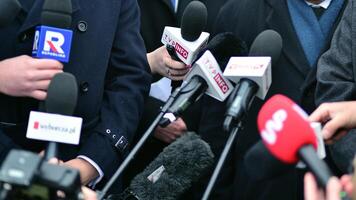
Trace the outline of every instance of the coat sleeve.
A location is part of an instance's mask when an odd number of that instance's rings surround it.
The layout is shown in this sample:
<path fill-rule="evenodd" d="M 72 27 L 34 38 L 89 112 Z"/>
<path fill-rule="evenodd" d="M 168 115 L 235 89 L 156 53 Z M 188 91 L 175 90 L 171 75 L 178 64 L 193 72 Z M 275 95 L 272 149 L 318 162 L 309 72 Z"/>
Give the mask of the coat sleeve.
<path fill-rule="evenodd" d="M 106 73 L 104 91 L 100 114 L 100 120 L 98 124 L 90 133 L 91 134 L 81 148 L 79 154 L 89 158 L 97 164 L 103 172 L 105 177 L 111 177 L 121 162 L 124 154 L 127 153 L 129 144 L 132 140 L 143 110 L 144 100 L 148 93 L 150 87 L 151 77 L 148 66 L 144 44 L 140 34 L 140 30 L 139 9 L 136 1 L 126 0 L 122 0 L 121 7 L 115 37 L 111 52 L 108 69 Z"/>
<path fill-rule="evenodd" d="M 330 102 L 352 100 L 356 100 L 355 75 L 354 67 L 352 51 L 353 51 L 352 43 L 353 25 L 352 19 L 353 1 L 349 1 L 349 4 L 345 10 L 344 15 L 332 39 L 331 47 L 319 60 L 317 72 L 317 81 L 318 81 L 315 95 L 316 105 L 326 102 Z M 329 147 L 331 157 L 335 164 L 343 173 L 347 173 L 350 164 L 355 154 L 356 136 L 355 130 L 351 130 L 351 132 L 332 145 L 327 146 Z"/>
<path fill-rule="evenodd" d="M 356 97 L 356 91 L 354 79 L 354 74 L 352 60 L 352 51 L 351 28 L 351 21 L 352 13 L 351 4 L 351 0 L 349 4 L 345 10 L 344 15 L 339 25 L 334 34 L 331 45 L 330 49 L 323 54 L 319 60 L 318 64 L 317 75 L 317 82 L 318 80 L 315 97 L 316 103 L 318 106 L 322 103 L 327 102 L 350 100 Z"/>

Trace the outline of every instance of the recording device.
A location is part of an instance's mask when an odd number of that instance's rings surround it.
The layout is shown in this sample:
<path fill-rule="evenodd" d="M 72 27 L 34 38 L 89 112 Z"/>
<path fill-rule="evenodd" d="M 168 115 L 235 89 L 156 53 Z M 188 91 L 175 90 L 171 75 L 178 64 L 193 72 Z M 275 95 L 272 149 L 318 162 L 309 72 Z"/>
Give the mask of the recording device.
<path fill-rule="evenodd" d="M 79 171 L 65 166 L 54 165 L 44 162 L 42 158 L 37 154 L 31 152 L 20 150 L 12 150 L 7 156 L 2 165 L 0 171 L 0 199 L 10 200 L 13 199 L 23 199 L 30 200 L 32 199 L 45 200 L 54 198 L 52 191 L 62 191 L 65 195 L 65 197 L 55 199 L 82 199 L 80 176 Z"/>
<path fill-rule="evenodd" d="M 71 0 L 45 0 L 43 5 L 41 17 L 41 26 L 36 27 L 33 49 L 32 53 L 33 57 L 40 58 L 47 58 L 57 60 L 63 62 L 69 62 L 69 59 L 73 32 L 69 29 L 71 25 L 72 19 L 72 5 Z"/>
<path fill-rule="evenodd" d="M 332 175 L 330 170 L 326 164 L 318 156 L 316 152 L 317 146 L 317 139 L 312 127 L 307 119 L 307 114 L 296 104 L 288 98 L 282 95 L 275 95 L 264 104 L 259 113 L 258 118 L 258 126 L 263 142 L 272 155 L 283 162 L 290 164 L 296 163 L 301 159 L 315 176 L 319 184 L 324 188 L 325 188 L 329 179 Z"/>
<path fill-rule="evenodd" d="M 188 132 L 165 148 L 163 150 L 154 161 L 152 161 L 146 169 L 135 177 L 131 182 L 130 187 L 126 189 L 124 193 L 120 195 L 111 195 L 108 199 L 113 200 L 126 199 L 149 200 L 176 200 L 190 188 L 194 182 L 195 182 L 206 172 L 208 168 L 212 166 L 214 162 L 214 156 L 209 145 L 196 134 L 192 132 Z"/>
<path fill-rule="evenodd" d="M 19 0 L 1 0 L 0 3 L 0 28 L 4 27 L 10 24 L 14 20 L 21 10 L 21 4 L 17 1 Z"/>
<path fill-rule="evenodd" d="M 224 101 L 232 91 L 232 85 L 222 74 L 218 61 L 224 63 L 232 56 L 244 54 L 246 48 L 243 42 L 239 40 L 231 33 L 222 33 L 215 36 L 204 49 L 204 53 L 202 55 L 194 64 L 191 70 L 187 75 L 181 87 L 180 92 L 160 122 L 160 126 L 165 127 L 182 115 L 189 106 L 198 100 L 204 93 L 220 101 Z"/>
<path fill-rule="evenodd" d="M 264 99 L 269 89 L 272 82 L 271 65 L 272 60 L 278 60 L 279 58 L 282 47 L 282 38 L 278 33 L 272 30 L 266 30 L 259 34 L 254 41 L 250 48 L 249 57 L 232 57 L 229 62 L 224 72 L 224 76 L 237 84 L 231 96 L 230 96 L 228 108 L 225 115 L 226 117 L 224 123 L 224 130 L 230 131 L 232 126 L 236 122 L 241 120 L 248 110 L 255 96 Z M 267 57 L 256 57 L 258 56 L 269 56 Z"/>
<path fill-rule="evenodd" d="M 171 27 L 165 27 L 162 37 L 161 42 L 167 47 L 167 51 L 169 52 L 173 59 L 181 61 L 190 67 L 195 60 L 196 60 L 197 56 L 203 47 L 207 44 L 210 34 L 202 31 L 206 27 L 207 19 L 207 9 L 204 4 L 198 1 L 193 1 L 189 3 L 183 13 L 181 23 L 181 28 Z"/>

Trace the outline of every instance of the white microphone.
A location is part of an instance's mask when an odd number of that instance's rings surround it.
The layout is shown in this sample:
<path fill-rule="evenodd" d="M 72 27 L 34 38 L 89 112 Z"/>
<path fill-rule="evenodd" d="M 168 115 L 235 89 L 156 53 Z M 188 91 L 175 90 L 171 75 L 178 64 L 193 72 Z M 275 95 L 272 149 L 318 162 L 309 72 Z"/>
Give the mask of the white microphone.
<path fill-rule="evenodd" d="M 191 71 L 187 75 L 186 79 L 184 80 L 179 93 L 174 101 L 172 105 L 165 114 L 161 120 L 160 125 L 164 127 L 176 120 L 177 117 L 181 116 L 184 111 L 192 104 L 198 100 L 204 93 L 220 101 L 223 101 L 229 96 L 233 89 L 233 87 L 229 80 L 224 77 L 219 65 L 214 57 L 208 49 L 194 64 Z"/>
<path fill-rule="evenodd" d="M 172 27 L 166 26 L 163 33 L 162 37 L 161 42 L 168 47 L 172 47 L 172 49 L 168 48 L 167 49 L 171 56 L 178 58 L 173 58 L 179 60 L 189 66 L 195 61 L 202 48 L 204 48 L 208 41 L 210 34 L 206 32 L 202 32 L 205 27 L 207 20 L 207 10 L 204 4 L 198 1 L 192 1 L 185 9 L 182 17 L 181 28 Z"/>
<path fill-rule="evenodd" d="M 277 32 L 270 30 L 266 30 L 258 35 L 251 46 L 249 54 L 250 57 L 232 57 L 229 62 L 224 72 L 224 76 L 237 84 L 231 97 L 231 100 L 225 115 L 224 128 L 226 131 L 230 131 L 232 123 L 240 120 L 249 109 L 251 103 L 255 96 L 264 99 L 271 85 L 272 81 L 271 74 L 272 76 L 271 65 L 272 60 L 278 60 L 282 46 L 282 38 Z M 270 56 L 268 57 L 252 57 L 256 55 L 259 56 Z"/>

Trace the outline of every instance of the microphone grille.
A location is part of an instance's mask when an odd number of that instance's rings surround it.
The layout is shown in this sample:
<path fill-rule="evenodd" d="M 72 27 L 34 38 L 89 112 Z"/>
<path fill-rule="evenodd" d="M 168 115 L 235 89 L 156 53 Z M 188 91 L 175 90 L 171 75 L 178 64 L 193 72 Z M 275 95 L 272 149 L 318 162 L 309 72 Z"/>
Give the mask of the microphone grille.
<path fill-rule="evenodd" d="M 77 104 L 78 90 L 76 79 L 72 74 L 64 72 L 65 73 L 60 73 L 55 75 L 52 79 L 48 88 L 47 93 L 47 97 L 45 101 L 45 108 L 48 113 L 52 113 L 64 115 L 72 115 Z"/>
<path fill-rule="evenodd" d="M 181 27 L 181 34 L 183 38 L 184 39 L 188 41 L 196 41 L 200 36 L 207 23 L 207 9 L 205 5 L 201 2 L 197 1 L 192 1 L 192 2 L 188 4 L 188 5 L 184 11 L 182 16 Z"/>
<path fill-rule="evenodd" d="M 42 25 L 52 26 L 60 28 L 68 28 L 71 26 L 72 20 L 71 13 L 72 15 L 72 5 L 71 0 L 45 0 L 44 4 L 43 5 L 41 16 L 41 21 Z"/>
<path fill-rule="evenodd" d="M 21 10 L 21 6 L 18 0 L 1 0 L 0 3 L 0 27 L 6 26 L 7 25 L 13 21 L 20 11 Z"/>

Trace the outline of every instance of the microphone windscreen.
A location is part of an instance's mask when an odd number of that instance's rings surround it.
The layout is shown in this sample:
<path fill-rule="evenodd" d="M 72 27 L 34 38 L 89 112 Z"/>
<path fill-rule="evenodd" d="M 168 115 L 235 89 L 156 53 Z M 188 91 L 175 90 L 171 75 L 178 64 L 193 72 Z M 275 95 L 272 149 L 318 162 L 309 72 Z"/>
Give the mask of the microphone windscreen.
<path fill-rule="evenodd" d="M 264 143 L 273 155 L 284 162 L 289 163 L 294 163 L 298 161 L 298 152 L 300 148 L 311 143 L 316 149 L 317 145 L 317 140 L 313 130 L 307 118 L 307 114 L 295 103 L 287 97 L 282 95 L 275 95 L 266 102 L 262 107 L 258 115 L 258 128 Z"/>
<path fill-rule="evenodd" d="M 182 38 L 186 40 L 191 42 L 195 41 L 199 38 L 205 27 L 207 22 L 207 9 L 205 5 L 202 2 L 198 1 L 192 1 L 192 2 L 188 4 L 183 13 L 181 23 L 181 32 Z"/>
<path fill-rule="evenodd" d="M 0 3 L 0 27 L 3 27 L 7 25 L 13 21 L 20 11 L 21 10 L 21 6 L 18 0 L 1 0 Z"/>
<path fill-rule="evenodd" d="M 69 73 L 64 72 L 55 75 L 52 79 L 50 83 L 47 91 L 47 95 L 45 103 L 46 112 L 51 113 L 65 115 L 72 115 L 77 104 L 78 90 L 76 79 L 73 75 Z"/>
<path fill-rule="evenodd" d="M 165 148 L 158 156 L 144 171 L 136 176 L 132 181 L 130 185 L 130 189 L 137 197 L 137 199 L 144 200 L 159 200 L 163 199 L 168 200 L 175 200 L 191 187 L 192 183 L 198 180 L 204 172 L 214 164 L 214 156 L 208 144 L 201 139 L 194 133 L 188 132 Z"/>
<path fill-rule="evenodd" d="M 257 181 L 261 181 L 270 180 L 280 176 L 295 168 L 295 164 L 287 164 L 277 159 L 271 154 L 261 140 L 249 149 L 244 158 L 244 164 L 248 174 L 251 179 Z"/>
<path fill-rule="evenodd" d="M 261 32 L 255 39 L 250 48 L 249 55 L 250 56 L 269 56 L 272 58 L 272 62 L 274 62 L 278 60 L 280 56 L 283 44 L 282 38 L 279 33 L 273 30 L 266 30 L 262 32 Z"/>
<path fill-rule="evenodd" d="M 72 16 L 71 18 L 72 10 L 72 5 L 71 0 L 45 0 L 43 6 L 41 16 L 41 21 L 42 25 L 51 26 L 61 28 L 70 28 L 72 21 Z"/>

